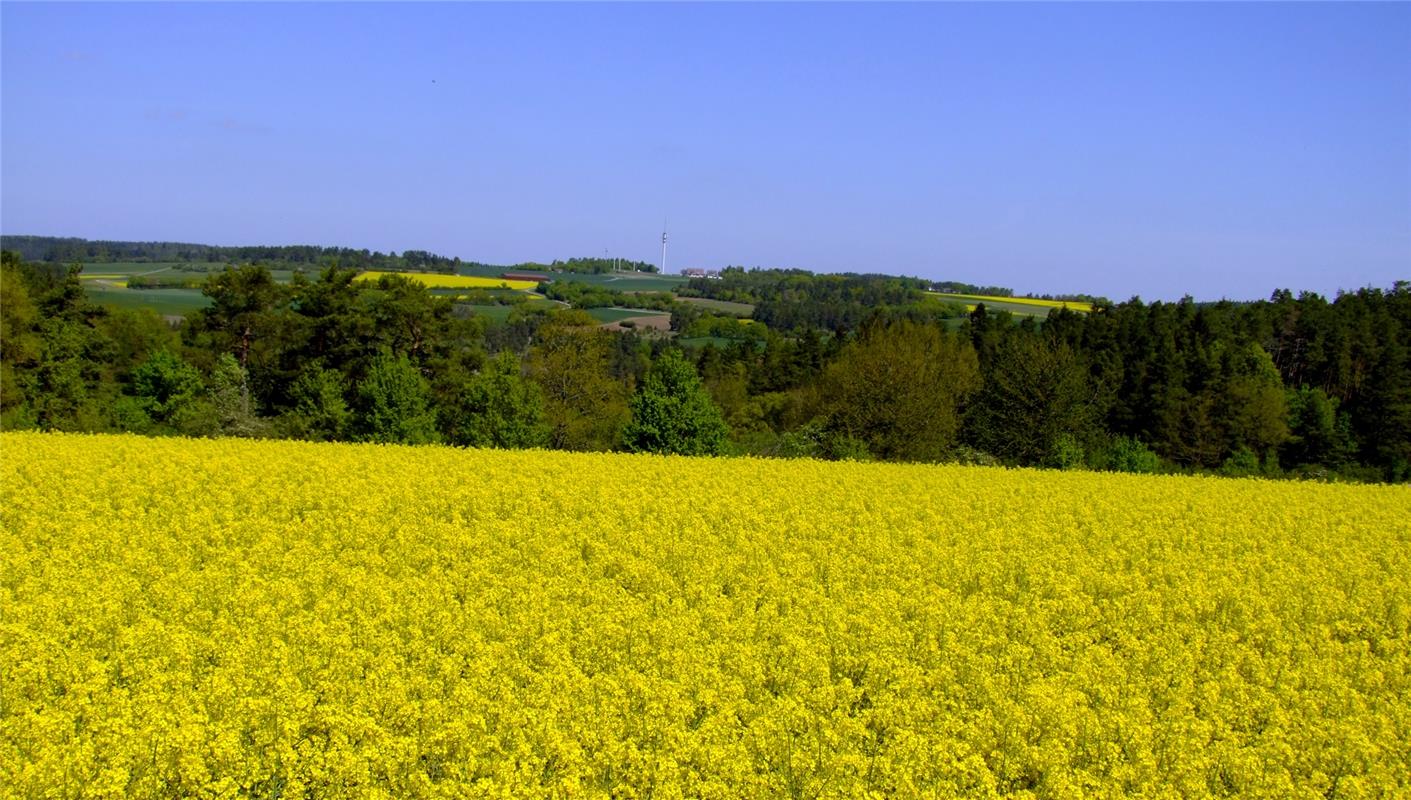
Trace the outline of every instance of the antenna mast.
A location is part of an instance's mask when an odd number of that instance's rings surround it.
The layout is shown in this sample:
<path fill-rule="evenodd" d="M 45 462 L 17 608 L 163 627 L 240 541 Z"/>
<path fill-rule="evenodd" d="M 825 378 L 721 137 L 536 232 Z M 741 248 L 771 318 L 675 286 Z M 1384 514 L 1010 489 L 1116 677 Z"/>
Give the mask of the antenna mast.
<path fill-rule="evenodd" d="M 667 237 L 666 226 L 666 221 L 664 217 L 662 240 L 662 246 L 661 267 L 660 271 L 662 275 L 666 274 Z"/>

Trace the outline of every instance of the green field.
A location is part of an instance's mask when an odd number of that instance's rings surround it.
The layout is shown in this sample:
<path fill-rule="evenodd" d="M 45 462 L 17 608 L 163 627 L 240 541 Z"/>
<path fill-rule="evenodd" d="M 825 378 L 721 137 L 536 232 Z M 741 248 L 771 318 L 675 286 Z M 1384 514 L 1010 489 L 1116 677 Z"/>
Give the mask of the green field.
<path fill-rule="evenodd" d="M 181 266 L 193 266 L 206 269 L 183 270 L 177 269 L 178 263 L 113 262 L 109 263 L 85 263 L 80 279 L 90 301 L 96 304 L 115 308 L 134 309 L 146 308 L 163 315 L 183 315 L 211 304 L 198 288 L 178 288 L 181 283 L 191 280 L 202 280 L 230 265 L 215 262 L 180 263 Z M 171 284 L 172 288 L 133 289 L 114 284 L 138 275 L 166 284 Z M 294 272 L 290 270 L 270 270 L 273 280 L 288 284 L 293 278 Z"/>
<path fill-rule="evenodd" d="M 679 301 L 698 306 L 727 315 L 741 317 L 751 317 L 755 307 L 751 304 L 704 298 L 677 296 Z"/>
<path fill-rule="evenodd" d="M 577 282 L 627 292 L 670 292 L 686 284 L 687 279 L 681 276 L 659 275 L 648 273 L 632 273 L 591 274 L 558 273 L 552 274 L 555 281 L 566 283 Z"/>
<path fill-rule="evenodd" d="M 86 281 L 84 287 L 89 300 L 95 304 L 117 308 L 133 309 L 147 308 L 164 315 L 181 315 L 209 306 L 211 301 L 198 290 L 190 289 L 157 289 L 135 290 L 97 285 L 92 281 Z"/>
<path fill-rule="evenodd" d="M 500 277 L 505 271 L 516 271 L 505 267 L 497 266 L 487 266 L 466 264 L 462 264 L 455 270 L 455 274 L 464 276 L 485 277 Z"/>
<path fill-rule="evenodd" d="M 180 274 L 199 274 L 202 269 L 213 271 L 225 268 L 225 264 L 210 262 L 113 262 L 109 263 L 95 262 L 85 262 L 83 266 L 83 275 L 88 276 L 105 275 L 166 274 L 170 272 Z M 179 266 L 189 266 L 197 268 L 189 272 L 175 269 Z"/>
<path fill-rule="evenodd" d="M 189 283 L 194 284 L 184 288 L 195 288 L 195 285 L 203 284 L 210 276 L 197 272 L 179 272 L 167 270 L 155 273 L 140 273 L 125 275 L 115 275 L 114 273 L 92 274 L 85 273 L 81 279 L 86 287 L 100 287 L 110 289 L 120 289 L 126 286 L 114 286 L 114 282 L 125 284 L 133 280 L 139 280 L 155 284 L 159 284 L 161 288 L 180 288 Z M 158 288 L 155 286 L 147 288 Z"/>
<path fill-rule="evenodd" d="M 535 294 L 531 294 L 521 290 L 488 288 L 446 288 L 437 287 L 428 289 L 430 293 L 435 296 L 455 298 L 473 294 L 510 302 L 522 301 L 526 298 L 530 298 L 527 302 L 550 302 Z"/>
<path fill-rule="evenodd" d="M 115 262 L 109 263 L 89 262 L 83 264 L 82 277 L 87 280 L 108 276 L 122 276 L 143 275 L 166 278 L 170 276 L 199 277 L 220 272 L 233 265 L 217 262 L 156 262 L 152 263 L 130 262 Z M 270 269 L 271 274 L 277 282 L 287 282 L 292 279 L 294 271 L 290 269 Z M 314 265 L 310 265 L 303 270 L 305 275 L 311 279 L 315 277 L 321 269 Z"/>
<path fill-rule="evenodd" d="M 587 314 L 602 323 L 616 322 L 621 320 L 647 316 L 657 316 L 666 312 L 652 310 L 605 307 L 585 310 Z"/>

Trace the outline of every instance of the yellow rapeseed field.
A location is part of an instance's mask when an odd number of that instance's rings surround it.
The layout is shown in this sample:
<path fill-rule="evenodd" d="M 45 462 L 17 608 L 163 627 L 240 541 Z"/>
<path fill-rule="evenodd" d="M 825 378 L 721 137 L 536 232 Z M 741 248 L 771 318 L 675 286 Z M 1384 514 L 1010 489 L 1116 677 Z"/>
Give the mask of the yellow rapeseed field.
<path fill-rule="evenodd" d="M 1006 297 L 940 292 L 927 292 L 927 294 L 946 299 L 972 300 L 982 302 L 1025 305 L 1049 308 L 1063 308 L 1087 313 L 1092 311 L 1092 303 L 1080 301 L 1048 300 L 1022 297 Z M 967 304 L 967 309 L 973 311 L 976 306 Z"/>
<path fill-rule="evenodd" d="M 1407 488 L 939 467 L 13 433 L 0 438 L 0 796 L 43 797 L 1018 797 L 1406 797 L 1411 783 L 1411 494 Z"/>
<path fill-rule="evenodd" d="M 358 275 L 358 280 L 374 280 L 385 275 L 401 276 L 417 282 L 429 288 L 482 289 L 496 289 L 532 290 L 538 285 L 535 281 L 521 280 L 512 280 L 503 278 L 457 275 L 441 273 L 396 272 L 365 271 Z"/>

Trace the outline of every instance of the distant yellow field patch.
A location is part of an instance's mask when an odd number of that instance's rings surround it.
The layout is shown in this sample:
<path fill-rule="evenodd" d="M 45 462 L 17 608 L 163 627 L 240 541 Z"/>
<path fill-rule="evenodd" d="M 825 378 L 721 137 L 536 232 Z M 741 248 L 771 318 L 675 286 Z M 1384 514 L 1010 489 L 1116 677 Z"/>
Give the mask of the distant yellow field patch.
<path fill-rule="evenodd" d="M 1075 301 L 1064 301 L 1017 297 L 1008 297 L 945 293 L 939 292 L 928 292 L 928 294 L 943 298 L 996 303 L 1006 303 L 1054 308 L 1064 308 L 1086 313 L 1092 311 L 1091 303 Z M 967 306 L 972 311 L 974 306 Z"/>
<path fill-rule="evenodd" d="M 395 272 L 367 271 L 358 276 L 358 280 L 375 280 L 385 275 L 398 275 L 418 282 L 429 288 L 467 288 L 533 290 L 538 284 L 534 281 L 472 276 L 453 275 L 440 273 Z"/>

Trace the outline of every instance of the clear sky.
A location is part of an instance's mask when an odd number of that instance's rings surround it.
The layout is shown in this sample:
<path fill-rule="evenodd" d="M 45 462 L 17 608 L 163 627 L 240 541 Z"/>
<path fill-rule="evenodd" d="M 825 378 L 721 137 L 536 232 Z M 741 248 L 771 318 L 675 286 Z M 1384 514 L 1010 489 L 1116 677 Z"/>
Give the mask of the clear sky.
<path fill-rule="evenodd" d="M 1175 4 L 631 5 L 30 4 L 0 4 L 0 225 L 5 233 L 233 244 L 322 244 L 385 250 L 423 249 L 493 264 L 603 254 L 657 261 L 664 216 L 671 234 L 668 269 L 735 265 L 885 272 L 1010 286 L 1022 292 L 1088 292 L 1118 299 L 1261 298 L 1280 287 L 1326 292 L 1411 278 L 1411 4 Z"/>

